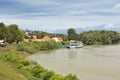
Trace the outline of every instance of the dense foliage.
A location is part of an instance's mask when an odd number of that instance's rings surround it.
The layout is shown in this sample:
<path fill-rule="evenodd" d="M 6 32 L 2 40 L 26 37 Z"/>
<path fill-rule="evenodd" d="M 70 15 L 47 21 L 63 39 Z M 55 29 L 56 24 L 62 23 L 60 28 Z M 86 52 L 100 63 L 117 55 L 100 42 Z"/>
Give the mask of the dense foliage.
<path fill-rule="evenodd" d="M 41 66 L 38 64 L 37 63 L 28 61 L 23 58 L 20 57 L 18 52 L 14 51 L 10 51 L 6 53 L 1 55 L 0 53 L 0 58 L 1 58 L 15 65 L 15 67 L 24 73 L 25 75 L 30 77 L 30 79 L 28 80 L 79 80 L 76 76 L 76 75 L 69 74 L 66 76 L 65 77 L 59 74 L 54 73 L 53 71 L 48 71 L 50 70 L 45 69 Z"/>
<path fill-rule="evenodd" d="M 69 35 L 67 36 L 68 40 L 78 40 L 78 36 L 75 30 L 76 29 L 70 28 L 69 30 L 68 28 L 67 34 Z"/>
<path fill-rule="evenodd" d="M 114 31 L 108 31 L 102 30 L 100 31 L 96 30 L 94 31 L 90 31 L 81 33 L 79 36 L 79 38 L 84 44 L 89 45 L 101 44 L 105 45 L 103 44 L 110 44 L 114 43 L 119 42 L 120 38 L 120 34 Z"/>
<path fill-rule="evenodd" d="M 20 30 L 17 25 L 13 24 L 7 26 L 3 23 L 0 23 L 0 40 L 2 40 L 6 41 L 10 43 L 16 42 L 17 43 L 22 40 L 23 40 L 24 36 L 24 35 L 23 31 Z"/>
<path fill-rule="evenodd" d="M 50 50 L 55 49 L 59 47 L 58 43 L 54 41 L 46 41 L 40 42 L 35 41 L 31 42 L 25 42 L 18 44 L 17 50 L 18 49 L 20 51 L 24 51 L 29 53 L 33 53 L 37 51 L 44 50 Z"/>

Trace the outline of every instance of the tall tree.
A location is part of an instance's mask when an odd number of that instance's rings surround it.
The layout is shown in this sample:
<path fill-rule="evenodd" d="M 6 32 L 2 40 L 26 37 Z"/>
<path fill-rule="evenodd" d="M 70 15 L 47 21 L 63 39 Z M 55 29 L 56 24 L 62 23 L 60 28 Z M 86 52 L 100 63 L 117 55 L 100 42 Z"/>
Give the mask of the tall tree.
<path fill-rule="evenodd" d="M 9 43 L 16 42 L 17 43 L 23 39 L 24 38 L 24 34 L 23 31 L 21 31 L 18 27 L 18 25 L 12 24 L 8 26 L 8 30 L 9 36 L 7 39 Z"/>
<path fill-rule="evenodd" d="M 78 40 L 78 36 L 75 30 L 76 29 L 71 28 L 67 30 L 68 38 L 68 40 Z"/>
<path fill-rule="evenodd" d="M 4 23 L 0 23 L 0 39 L 5 39 L 7 36 L 7 28 Z"/>

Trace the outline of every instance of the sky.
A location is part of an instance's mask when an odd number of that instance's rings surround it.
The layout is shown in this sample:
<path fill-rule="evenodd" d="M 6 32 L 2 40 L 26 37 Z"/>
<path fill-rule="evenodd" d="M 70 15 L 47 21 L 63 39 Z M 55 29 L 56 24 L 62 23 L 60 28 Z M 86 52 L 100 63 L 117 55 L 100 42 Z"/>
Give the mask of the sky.
<path fill-rule="evenodd" d="M 89 29 L 89 26 L 101 25 L 106 24 L 106 25 L 113 24 L 120 24 L 120 0 L 0 0 L 0 22 L 3 22 L 8 25 L 11 24 L 15 24 L 19 25 L 20 28 L 26 30 L 24 29 L 33 30 L 40 30 L 53 31 L 59 29 L 75 28 L 78 27 L 85 28 L 87 25 Z"/>

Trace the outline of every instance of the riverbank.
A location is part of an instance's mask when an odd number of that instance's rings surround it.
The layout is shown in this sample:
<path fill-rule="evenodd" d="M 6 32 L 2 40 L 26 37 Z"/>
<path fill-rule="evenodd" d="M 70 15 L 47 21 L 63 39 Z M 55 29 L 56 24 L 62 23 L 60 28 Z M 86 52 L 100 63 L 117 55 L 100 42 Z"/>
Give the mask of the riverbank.
<path fill-rule="evenodd" d="M 55 72 L 51 71 L 48 70 L 44 68 L 35 62 L 26 60 L 27 59 L 23 56 L 25 55 L 27 55 L 23 53 L 18 51 L 17 51 L 16 47 L 17 49 L 17 45 L 8 45 L 7 47 L 3 47 L 3 48 L 0 47 L 1 52 L 0 53 L 0 60 L 2 60 L 6 63 L 8 63 L 12 65 L 17 71 L 24 75 L 25 75 L 25 77 L 29 80 L 40 80 L 38 79 L 47 80 L 79 80 L 76 76 L 76 75 L 69 74 L 65 76 L 59 75 L 61 74 L 56 74 Z M 22 78 L 21 80 L 23 80 Z"/>

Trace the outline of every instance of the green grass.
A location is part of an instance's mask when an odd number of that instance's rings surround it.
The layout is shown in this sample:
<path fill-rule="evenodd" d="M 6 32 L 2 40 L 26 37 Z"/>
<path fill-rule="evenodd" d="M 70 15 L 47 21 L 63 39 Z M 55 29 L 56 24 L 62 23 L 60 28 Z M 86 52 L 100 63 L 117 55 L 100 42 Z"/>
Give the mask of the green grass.
<path fill-rule="evenodd" d="M 0 61 L 0 80 L 28 80 L 28 79 L 18 72 L 17 72 L 15 68 L 14 68 L 10 65 L 1 60 Z"/>
<path fill-rule="evenodd" d="M 17 48 L 16 50 L 17 45 L 15 44 L 10 44 L 12 45 L 8 45 L 5 47 L 0 47 L 0 51 L 1 53 L 4 52 L 8 52 L 10 50 L 15 50 L 16 52 Z"/>

